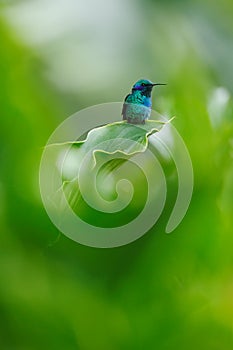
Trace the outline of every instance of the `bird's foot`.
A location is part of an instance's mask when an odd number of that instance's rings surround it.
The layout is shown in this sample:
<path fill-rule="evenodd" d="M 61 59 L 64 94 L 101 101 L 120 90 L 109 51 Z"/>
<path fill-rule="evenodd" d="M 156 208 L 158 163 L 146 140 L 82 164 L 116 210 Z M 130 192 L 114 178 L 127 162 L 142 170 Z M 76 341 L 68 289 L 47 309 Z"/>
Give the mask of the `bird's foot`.
<path fill-rule="evenodd" d="M 131 119 L 128 118 L 127 121 L 128 123 L 138 125 L 144 125 L 145 124 L 145 120 L 140 120 L 142 121 Z"/>

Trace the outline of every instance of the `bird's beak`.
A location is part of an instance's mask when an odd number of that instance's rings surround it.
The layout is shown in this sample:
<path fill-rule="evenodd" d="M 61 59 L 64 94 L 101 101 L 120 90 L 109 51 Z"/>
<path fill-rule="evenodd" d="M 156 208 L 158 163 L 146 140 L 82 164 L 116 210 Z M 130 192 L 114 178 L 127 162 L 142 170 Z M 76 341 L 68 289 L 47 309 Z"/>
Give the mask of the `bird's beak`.
<path fill-rule="evenodd" d="M 162 85 L 166 85 L 168 84 L 160 83 L 153 83 L 152 86 Z"/>

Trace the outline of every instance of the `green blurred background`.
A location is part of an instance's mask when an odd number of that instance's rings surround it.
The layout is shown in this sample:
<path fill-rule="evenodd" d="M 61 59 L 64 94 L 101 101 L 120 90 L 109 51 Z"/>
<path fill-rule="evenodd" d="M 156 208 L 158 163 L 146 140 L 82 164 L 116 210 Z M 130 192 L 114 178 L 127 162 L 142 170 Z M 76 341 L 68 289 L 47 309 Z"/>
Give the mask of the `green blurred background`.
<path fill-rule="evenodd" d="M 117 0 L 104 1 L 46 0 L 16 1 L 0 1 L 0 158 L 0 323 L 0 348 L 5 350 L 74 349 L 196 349 L 233 349 L 233 139 L 233 71 L 232 67 L 233 47 L 233 0 L 212 1 L 208 0 L 187 1 Z M 168 87 L 156 91 L 153 97 L 153 107 L 168 117 L 176 115 L 175 125 L 186 142 L 193 162 L 195 181 L 193 198 L 186 217 L 177 229 L 169 236 L 164 233 L 165 224 L 162 220 L 156 228 L 132 244 L 115 249 L 96 249 L 80 245 L 60 234 L 50 221 L 41 202 L 38 183 L 38 168 L 43 147 L 51 133 L 66 117 L 80 109 L 94 104 L 122 100 L 134 81 L 141 77 L 168 83 Z"/>

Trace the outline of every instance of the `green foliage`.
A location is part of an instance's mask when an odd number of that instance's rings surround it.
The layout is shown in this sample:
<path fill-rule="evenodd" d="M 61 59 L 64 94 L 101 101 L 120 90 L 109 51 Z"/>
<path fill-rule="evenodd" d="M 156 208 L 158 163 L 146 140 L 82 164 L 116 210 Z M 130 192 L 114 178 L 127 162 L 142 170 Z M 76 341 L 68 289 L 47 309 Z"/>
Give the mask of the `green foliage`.
<path fill-rule="evenodd" d="M 46 59 L 57 47 L 35 45 L 27 48 L 14 28 L 2 21 L 0 28 L 1 43 L 0 48 L 1 163 L 0 168 L 0 279 L 0 306 L 1 316 L 0 347 L 5 350 L 74 349 L 155 349 L 166 350 L 170 349 L 231 350 L 233 346 L 232 323 L 232 275 L 233 263 L 232 244 L 233 177 L 232 152 L 233 119 L 231 54 L 233 1 L 225 0 L 220 4 L 206 0 L 194 2 L 174 1 L 172 6 L 152 1 L 138 3 L 138 15 L 133 26 L 138 45 L 134 46 L 128 40 L 125 44 L 132 54 L 129 58 L 123 50 L 118 53 L 125 60 L 121 71 L 115 67 L 116 61 L 109 63 L 111 70 L 117 72 L 115 78 L 108 78 L 106 84 L 101 80 L 74 95 L 51 82 Z M 166 90 L 157 92 L 153 100 L 153 107 L 171 116 L 176 115 L 174 123 L 187 144 L 194 166 L 195 180 L 194 195 L 186 217 L 172 235 L 164 235 L 166 217 L 162 217 L 157 226 L 139 240 L 127 246 L 108 250 L 94 249 L 80 245 L 59 234 L 45 213 L 39 194 L 38 175 L 40 158 L 48 137 L 57 125 L 70 114 L 83 107 L 102 102 L 123 99 L 131 83 L 142 75 L 165 80 L 168 84 Z M 227 90 L 231 97 L 218 114 L 220 123 L 215 127 L 208 107 L 212 92 L 221 86 Z M 96 58 L 96 72 L 105 53 L 95 47 L 90 47 L 91 54 Z M 83 40 L 91 37 L 91 30 L 86 35 L 80 30 L 76 36 L 83 48 Z M 90 54 L 82 62 L 82 70 L 88 75 Z M 143 198 L 146 189 L 143 184 L 138 190 L 138 196 Z M 105 22 L 97 15 L 101 27 Z M 169 165 L 164 164 L 170 178 Z M 118 44 L 107 41 L 111 47 Z M 59 38 L 53 39 L 59 46 Z"/>
<path fill-rule="evenodd" d="M 110 124 L 100 127 L 93 129 L 88 133 L 87 138 L 83 141 L 79 141 L 71 143 L 70 145 L 72 149 L 74 148 L 78 151 L 77 156 L 80 162 L 85 156 L 89 151 L 92 154 L 94 161 L 96 152 L 111 154 L 118 152 L 122 153 L 126 155 L 132 155 L 138 152 L 144 152 L 148 145 L 148 137 L 153 134 L 159 131 L 167 122 L 161 121 L 149 120 L 144 124 L 140 125 L 136 125 L 130 124 L 124 121 Z M 53 146 L 52 144 L 47 147 Z M 62 143 L 61 146 L 65 146 Z"/>
<path fill-rule="evenodd" d="M 55 159 L 57 158 L 62 165 L 61 169 L 63 182 L 62 187 L 58 189 L 64 191 L 70 206 L 77 215 L 87 222 L 99 227 L 115 227 L 126 224 L 139 214 L 145 204 L 148 188 L 142 170 L 137 169 L 137 166 L 130 161 L 135 154 L 143 153 L 147 150 L 149 142 L 149 137 L 163 128 L 168 122 L 163 121 L 149 120 L 145 124 L 137 125 L 130 124 L 124 121 L 105 125 L 91 130 L 84 141 L 50 144 L 46 147 L 55 148 Z M 95 182 L 100 190 L 101 188 L 101 194 L 109 201 L 116 199 L 117 195 L 116 190 L 116 183 L 121 179 L 120 173 L 123 179 L 128 175 L 133 184 L 134 191 L 134 195 L 130 202 L 123 211 L 119 208 L 114 210 L 114 215 L 110 209 L 110 202 L 107 202 L 106 206 L 102 212 L 100 209 L 99 193 L 95 190 Z M 83 198 L 84 193 L 90 197 L 92 202 L 97 209 L 93 209 Z M 150 167 L 150 173 L 153 166 L 149 160 L 144 161 L 144 166 Z M 117 201 L 125 201 L 127 197 L 127 191 L 125 188 L 122 198 Z M 80 188 L 80 176 L 82 180 L 82 191 Z M 118 176 L 114 172 L 118 168 Z M 143 158 L 147 159 L 146 153 Z"/>

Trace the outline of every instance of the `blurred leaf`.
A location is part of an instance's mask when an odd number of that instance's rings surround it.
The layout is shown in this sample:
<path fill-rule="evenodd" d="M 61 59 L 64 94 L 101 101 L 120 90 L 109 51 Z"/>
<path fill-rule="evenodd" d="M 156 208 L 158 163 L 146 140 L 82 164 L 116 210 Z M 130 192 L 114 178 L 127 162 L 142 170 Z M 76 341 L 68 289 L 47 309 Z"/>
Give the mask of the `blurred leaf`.
<path fill-rule="evenodd" d="M 78 141 L 71 144 L 76 147 L 84 154 L 91 151 L 94 155 L 96 152 L 102 152 L 111 154 L 117 152 L 121 152 L 128 155 L 131 155 L 138 152 L 143 152 L 146 150 L 148 143 L 148 137 L 153 134 L 159 131 L 168 122 L 160 121 L 150 120 L 143 124 L 137 125 L 128 123 L 124 121 L 110 124 L 96 128 L 90 131 L 85 141 Z"/>
<path fill-rule="evenodd" d="M 99 193 L 95 190 L 98 188 L 106 199 L 114 201 L 120 195 L 116 191 L 117 176 L 119 176 L 119 170 L 125 177 L 125 174 L 133 174 L 131 181 L 135 181 L 135 201 L 131 203 L 131 209 L 132 213 L 127 215 L 123 212 L 123 221 L 128 220 L 130 215 L 135 216 L 142 205 L 141 200 L 145 198 L 141 193 L 144 184 L 140 172 L 136 171 L 131 161 L 129 161 L 133 155 L 145 152 L 148 146 L 148 137 L 162 129 L 162 127 L 172 120 L 166 121 L 150 120 L 143 124 L 138 125 L 128 123 L 123 121 L 105 125 L 91 130 L 84 141 L 79 141 L 57 144 L 50 144 L 49 147 L 57 146 L 61 146 L 57 154 L 57 163 L 60 168 L 63 181 L 62 188 L 65 193 L 67 199 L 73 210 L 84 218 L 88 212 L 90 216 L 91 209 L 83 199 L 83 195 L 88 196 L 90 201 L 95 207 L 100 209 Z M 108 215 L 104 210 L 105 222 L 108 225 L 112 225 L 113 217 L 110 213 L 111 220 Z M 128 188 L 123 188 L 122 199 L 128 196 Z M 91 215 L 95 223 L 99 214 L 96 213 Z M 117 214 L 117 219 L 118 225 L 121 219 Z M 108 209 L 111 204 L 107 202 Z M 101 222 L 103 222 L 102 214 L 101 216 Z M 96 184 L 92 188 L 91 184 Z M 137 195 L 138 189 L 140 193 Z M 147 190 L 145 187 L 145 194 Z M 128 208 L 130 210 L 130 203 Z"/>

